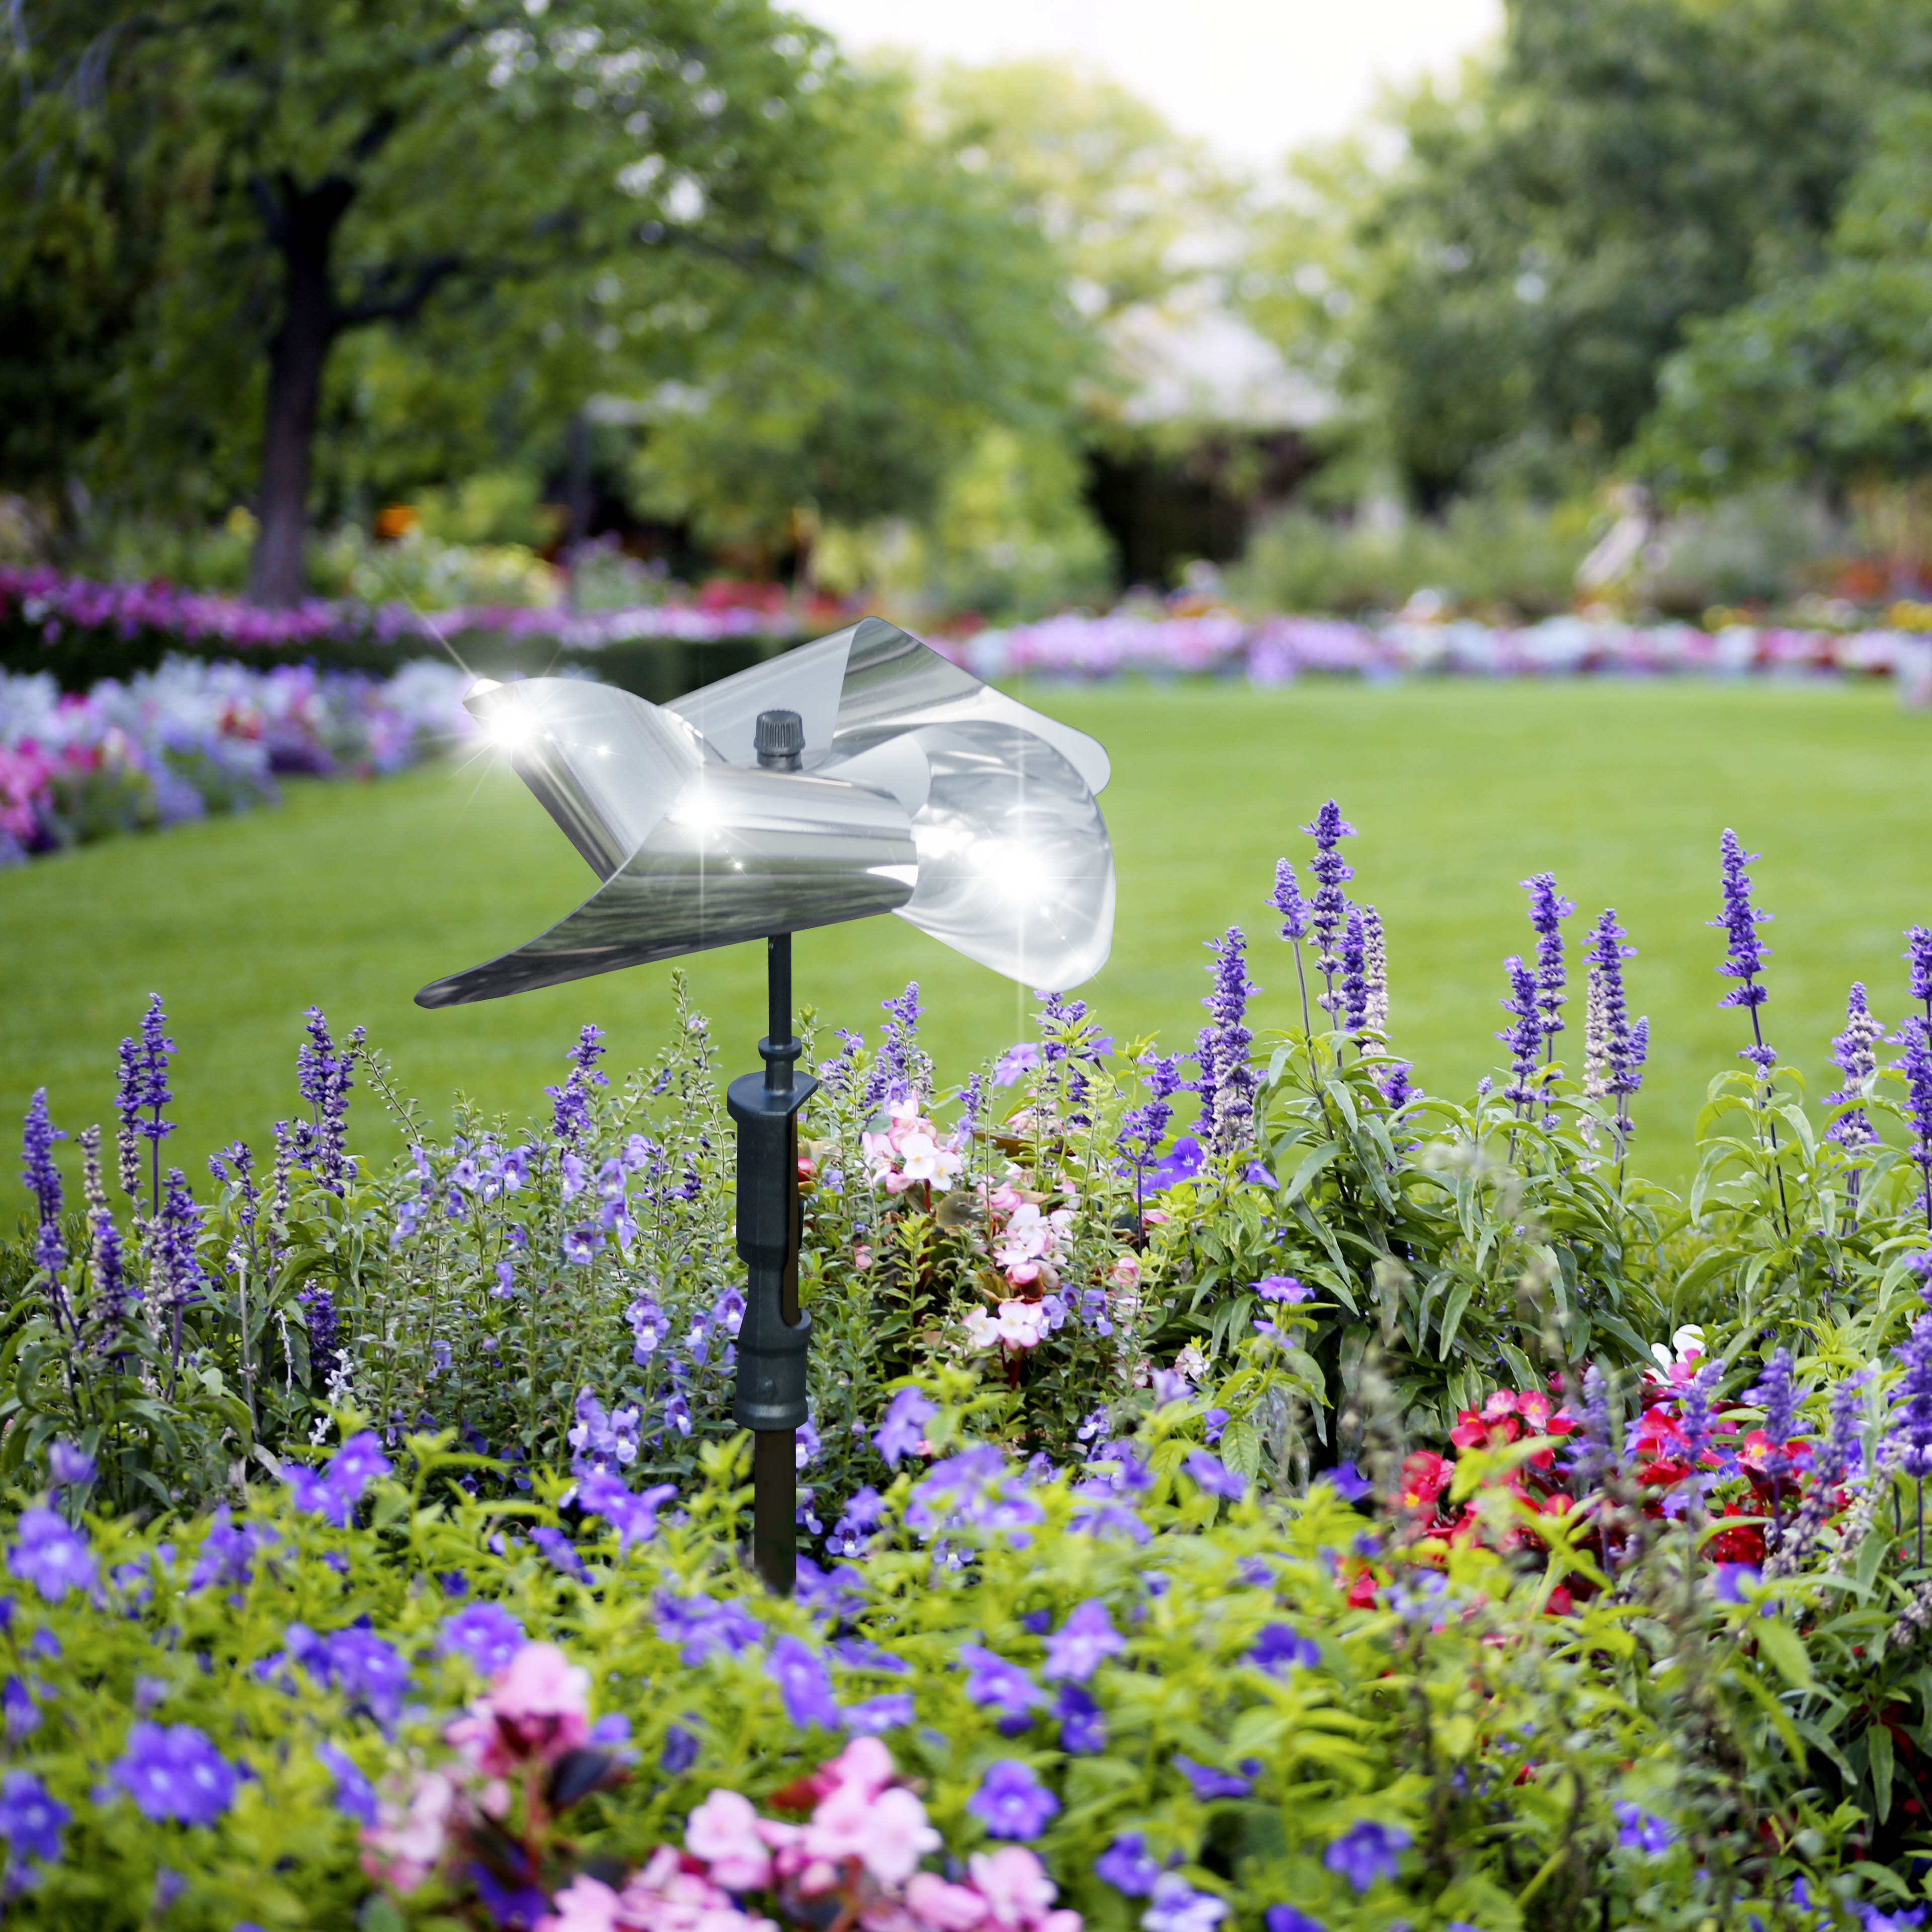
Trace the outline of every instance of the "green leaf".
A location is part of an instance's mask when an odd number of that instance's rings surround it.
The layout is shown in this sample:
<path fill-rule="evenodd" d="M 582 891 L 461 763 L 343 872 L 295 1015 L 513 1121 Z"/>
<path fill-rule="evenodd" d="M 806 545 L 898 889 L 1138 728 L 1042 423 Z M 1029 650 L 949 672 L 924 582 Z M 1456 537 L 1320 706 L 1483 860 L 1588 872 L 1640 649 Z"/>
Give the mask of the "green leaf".
<path fill-rule="evenodd" d="M 1808 1690 L 1815 1688 L 1816 1679 L 1804 1641 L 1790 1624 L 1777 1617 L 1760 1619 L 1753 1631 L 1760 1652 L 1794 1688 Z"/>

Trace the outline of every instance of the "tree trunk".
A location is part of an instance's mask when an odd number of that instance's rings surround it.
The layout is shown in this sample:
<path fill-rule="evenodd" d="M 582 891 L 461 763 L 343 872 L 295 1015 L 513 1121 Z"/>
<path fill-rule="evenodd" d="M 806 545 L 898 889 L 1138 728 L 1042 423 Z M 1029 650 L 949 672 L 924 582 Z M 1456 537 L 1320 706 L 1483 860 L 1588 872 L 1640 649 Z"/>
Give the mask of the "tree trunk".
<path fill-rule="evenodd" d="M 270 360 L 256 537 L 249 566 L 248 596 L 259 604 L 290 607 L 304 596 L 308 500 L 322 381 L 328 352 L 340 325 L 334 297 L 331 259 L 334 235 L 354 193 L 349 183 L 332 177 L 304 191 L 284 177 L 268 227 L 284 262 L 282 318 L 268 344 Z"/>

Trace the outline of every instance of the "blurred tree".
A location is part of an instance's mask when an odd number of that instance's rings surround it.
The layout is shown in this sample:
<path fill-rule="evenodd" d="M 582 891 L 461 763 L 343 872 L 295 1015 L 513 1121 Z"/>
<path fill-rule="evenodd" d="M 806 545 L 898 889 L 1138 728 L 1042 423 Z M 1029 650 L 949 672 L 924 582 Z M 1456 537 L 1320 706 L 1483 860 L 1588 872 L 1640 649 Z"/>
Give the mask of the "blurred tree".
<path fill-rule="evenodd" d="M 1133 380 L 1124 325 L 1201 272 L 1181 257 L 1183 240 L 1228 206 L 1228 193 L 1199 145 L 1177 136 L 1156 112 L 1124 90 L 1046 62 L 946 68 L 926 79 L 898 64 L 880 65 L 848 96 L 836 175 L 809 283 L 772 284 L 707 335 L 694 378 L 658 395 L 635 470 L 643 502 L 657 514 L 692 518 L 709 536 L 768 556 L 784 548 L 800 506 L 835 526 L 934 516 L 957 470 L 982 460 L 989 433 L 1016 437 L 1033 454 L 1028 474 L 1052 477 L 1070 494 L 1051 515 L 1056 527 L 1078 514 L 1079 470 L 1064 458 L 1100 418 L 1118 411 Z M 856 555 L 892 541 L 878 532 L 843 549 Z"/>
<path fill-rule="evenodd" d="M 1303 366 L 1325 373 L 1346 406 L 1342 424 L 1358 444 L 1390 464 L 1426 507 L 1477 479 L 1516 471 L 1544 485 L 1624 449 L 1655 400 L 1658 370 L 1696 318 L 1720 315 L 1768 284 L 1817 266 L 1844 184 L 1868 151 L 1876 107 L 1932 73 L 1932 7 L 1912 0 L 1510 0 L 1502 46 L 1445 92 L 1426 86 L 1391 107 L 1382 130 L 1296 164 L 1286 203 L 1263 214 L 1246 288 L 1252 319 Z"/>
<path fill-rule="evenodd" d="M 818 110 L 836 70 L 822 36 L 752 0 L 16 0 L 0 111 L 0 341 L 8 354 L 5 394 L 30 400 L 0 451 L 24 475 L 92 472 L 155 500 L 234 490 L 252 413 L 259 435 L 258 536 L 249 588 L 266 602 L 298 597 L 316 434 L 326 410 L 355 407 L 327 381 L 338 343 L 376 323 L 442 322 L 444 405 L 474 416 L 483 379 L 532 339 L 555 351 L 526 386 L 587 389 L 622 336 L 607 310 L 658 326 L 649 307 L 769 266 L 783 279 L 805 274 L 832 119 Z M 566 343 L 583 350 L 573 383 L 558 370 Z"/>
<path fill-rule="evenodd" d="M 1842 489 L 1916 480 L 1932 475 L 1932 182 L 1924 159 L 1932 136 L 1932 96 L 1920 94 L 1894 102 L 1881 116 L 1874 148 L 1850 185 L 1821 264 L 1814 273 L 1784 280 L 1724 316 L 1692 326 L 1687 344 L 1664 368 L 1660 404 L 1635 452 L 1660 482 L 1678 495 L 1708 495 L 1765 477 L 1829 482 Z"/>

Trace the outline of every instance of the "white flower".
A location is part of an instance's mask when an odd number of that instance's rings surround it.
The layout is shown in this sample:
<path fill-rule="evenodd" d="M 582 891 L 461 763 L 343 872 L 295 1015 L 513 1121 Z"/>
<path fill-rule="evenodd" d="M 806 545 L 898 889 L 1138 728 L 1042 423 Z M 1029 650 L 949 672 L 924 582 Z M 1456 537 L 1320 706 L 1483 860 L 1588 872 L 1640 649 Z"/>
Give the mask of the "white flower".
<path fill-rule="evenodd" d="M 999 1305 L 998 1330 L 1000 1340 L 1008 1346 L 1028 1349 L 1038 1346 L 1050 1331 L 1050 1319 L 1042 1304 L 1009 1300 Z"/>
<path fill-rule="evenodd" d="M 988 1348 L 997 1346 L 1000 1339 L 998 1328 L 989 1312 L 983 1307 L 975 1307 L 968 1312 L 963 1321 L 969 1338 L 976 1346 Z"/>

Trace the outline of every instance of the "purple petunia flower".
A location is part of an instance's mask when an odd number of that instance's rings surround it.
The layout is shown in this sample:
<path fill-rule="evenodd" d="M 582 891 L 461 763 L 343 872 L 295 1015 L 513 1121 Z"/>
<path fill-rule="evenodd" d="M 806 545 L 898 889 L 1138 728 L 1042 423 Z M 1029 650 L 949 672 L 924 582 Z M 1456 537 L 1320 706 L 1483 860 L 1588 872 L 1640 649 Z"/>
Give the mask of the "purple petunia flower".
<path fill-rule="evenodd" d="M 668 1728 L 660 1761 L 662 1769 L 670 1776 L 679 1776 L 695 1763 L 700 1754 L 700 1744 L 695 1734 L 675 1723 Z"/>
<path fill-rule="evenodd" d="M 1678 1832 L 1665 1819 L 1646 1812 L 1633 1802 L 1621 1801 L 1613 1808 L 1620 1826 L 1618 1843 L 1624 1849 L 1639 1850 L 1652 1858 L 1663 1855 L 1677 1839 Z"/>
<path fill-rule="evenodd" d="M 1055 1704 L 1055 1713 L 1060 1720 L 1060 1748 L 1070 1755 L 1095 1755 L 1105 1749 L 1108 1732 L 1106 1717 L 1101 1706 L 1083 1684 L 1070 1681 L 1061 1684 Z"/>
<path fill-rule="evenodd" d="M 1032 1709 L 1048 1702 L 1047 1695 L 1023 1667 L 977 1644 L 962 1645 L 958 1658 L 970 1670 L 964 1691 L 970 1702 L 999 1713 L 1000 1730 L 1006 1735 L 1015 1735 L 1030 1724 Z"/>
<path fill-rule="evenodd" d="M 1361 1474 L 1352 1460 L 1343 1460 L 1324 1473 L 1326 1479 L 1345 1502 L 1358 1502 L 1372 1492 L 1373 1484 Z"/>
<path fill-rule="evenodd" d="M 658 1510 L 676 1494 L 676 1486 L 668 1483 L 655 1485 L 641 1492 L 632 1492 L 617 1476 L 606 1471 L 588 1475 L 577 1486 L 574 1498 L 577 1507 L 586 1514 L 602 1516 L 618 1533 L 621 1552 L 627 1554 L 632 1544 L 650 1541 L 656 1534 Z"/>
<path fill-rule="evenodd" d="M 1324 1924 L 1290 1904 L 1280 1904 L 1268 1908 L 1264 1915 L 1264 1932 L 1328 1932 Z"/>
<path fill-rule="evenodd" d="M 1190 1452 L 1181 1465 L 1185 1472 L 1204 1492 L 1216 1497 L 1238 1500 L 1246 1494 L 1248 1479 L 1228 1468 L 1220 1458 L 1202 1449 Z"/>
<path fill-rule="evenodd" d="M 324 1688 L 338 1689 L 350 1705 L 365 1710 L 386 1732 L 399 1720 L 409 1682 L 409 1664 L 395 1647 L 363 1625 L 352 1625 L 324 1637 L 298 1622 L 287 1627 L 288 1654 Z"/>
<path fill-rule="evenodd" d="M 352 1759 L 336 1745 L 326 1741 L 316 1746 L 316 1756 L 333 1778 L 332 1802 L 338 1810 L 360 1825 L 372 1827 L 377 1821 L 380 1807 L 374 1785 Z"/>
<path fill-rule="evenodd" d="M 1078 1605 L 1069 1616 L 1060 1630 L 1049 1638 L 1042 1674 L 1046 1679 L 1068 1678 L 1084 1682 L 1090 1678 L 1104 1658 L 1120 1654 L 1126 1647 L 1126 1640 L 1114 1627 L 1105 1603 L 1091 1598 Z"/>
<path fill-rule="evenodd" d="M 1346 1880 L 1358 1893 L 1366 1894 L 1380 1880 L 1394 1880 L 1400 1869 L 1400 1855 L 1412 1842 L 1410 1833 L 1401 1828 L 1361 1820 L 1331 1843 L 1323 1856 L 1326 1868 Z"/>
<path fill-rule="evenodd" d="M 1139 1922 L 1144 1932 L 1212 1932 L 1228 1912 L 1228 1903 L 1215 1894 L 1195 1889 L 1177 1873 L 1167 1872 L 1156 1880 L 1150 1905 Z"/>
<path fill-rule="evenodd" d="M 841 1714 L 832 1691 L 830 1676 L 823 1660 L 797 1636 L 788 1634 L 780 1636 L 772 1646 L 769 1672 L 778 1684 L 789 1719 L 796 1728 L 838 1730 L 841 1724 Z"/>
<path fill-rule="evenodd" d="M 1149 1897 L 1162 1874 L 1162 1868 L 1147 1849 L 1144 1835 L 1138 1832 L 1119 1834 L 1094 1863 L 1095 1874 L 1127 1898 Z"/>
<path fill-rule="evenodd" d="M 22 1770 L 9 1770 L 0 1781 L 0 1835 L 8 1847 L 9 1882 L 31 1882 L 22 1868 L 22 1862 L 30 1859 L 46 1864 L 57 1864 L 63 1856 L 64 1831 L 72 1816 L 70 1808 L 52 1797 L 39 1777 Z"/>
<path fill-rule="evenodd" d="M 144 1816 L 155 1822 L 173 1821 L 194 1826 L 212 1826 L 232 1804 L 237 1780 L 235 1771 L 202 1731 L 188 1724 L 165 1726 L 139 1720 L 131 1726 L 124 1755 L 110 1768 L 110 1776 L 130 1796 Z"/>
<path fill-rule="evenodd" d="M 680 1646 L 682 1660 L 689 1666 L 698 1666 L 716 1655 L 736 1655 L 765 1635 L 763 1624 L 738 1601 L 718 1601 L 700 1594 L 682 1599 L 662 1592 L 654 1600 L 657 1634 L 662 1640 Z"/>
<path fill-rule="evenodd" d="M 517 1618 L 497 1602 L 479 1601 L 469 1605 L 445 1621 L 437 1646 L 446 1654 L 465 1657 L 482 1676 L 490 1678 L 508 1665 L 526 1640 L 524 1627 Z"/>
<path fill-rule="evenodd" d="M 329 1478 L 353 1502 L 359 1501 L 369 1481 L 392 1474 L 393 1466 L 382 1452 L 380 1439 L 374 1430 L 364 1430 L 344 1442 L 329 1466 Z"/>
<path fill-rule="evenodd" d="M 1060 1801 L 1040 1780 L 1030 1766 L 1016 1759 L 995 1760 L 987 1768 L 977 1789 L 967 1801 L 966 1808 L 983 1822 L 990 1837 L 1024 1840 L 1036 1838 L 1060 1809 Z"/>
<path fill-rule="evenodd" d="M 1312 1298 L 1314 1292 L 1293 1276 L 1270 1274 L 1261 1278 L 1250 1285 L 1263 1299 L 1270 1301 L 1298 1304 Z"/>
<path fill-rule="evenodd" d="M 13 1574 L 32 1584 L 46 1601 L 61 1601 L 70 1589 L 89 1588 L 95 1576 L 95 1560 L 86 1540 L 52 1510 L 36 1507 L 23 1511 L 19 1520 L 20 1540 L 8 1551 L 8 1566 Z"/>
<path fill-rule="evenodd" d="M 3 1717 L 5 1736 L 10 1740 L 31 1735 L 42 1723 L 42 1713 L 29 1688 L 16 1676 L 9 1675 L 0 1690 L 0 1717 Z"/>
<path fill-rule="evenodd" d="M 1172 1762 L 1182 1773 L 1196 1798 L 1205 1802 L 1222 1798 L 1244 1798 L 1251 1795 L 1254 1776 L 1260 1769 L 1257 1760 L 1244 1760 L 1241 1772 L 1229 1772 L 1201 1763 L 1181 1754 L 1175 1753 Z"/>
<path fill-rule="evenodd" d="M 94 1457 L 64 1440 L 57 1438 L 50 1448 L 50 1474 L 52 1484 L 59 1489 L 76 1489 L 89 1487 L 97 1479 L 98 1468 Z"/>
<path fill-rule="evenodd" d="M 560 1529 L 541 1526 L 531 1530 L 531 1538 L 557 1571 L 581 1584 L 589 1582 L 588 1573 L 580 1556 L 567 1534 Z"/>
<path fill-rule="evenodd" d="M 890 1467 L 896 1468 L 904 1457 L 918 1453 L 923 1438 L 923 1424 L 938 1413 L 938 1407 L 916 1388 L 906 1388 L 896 1393 L 879 1429 L 872 1436 L 873 1445 Z"/>
<path fill-rule="evenodd" d="M 1313 1668 L 1320 1662 L 1319 1647 L 1286 1623 L 1274 1623 L 1264 1628 L 1249 1653 L 1250 1660 L 1270 1674 L 1279 1675 L 1294 1667 Z"/>
<path fill-rule="evenodd" d="M 909 1692 L 884 1693 L 846 1706 L 841 1714 L 844 1728 L 855 1735 L 878 1735 L 890 1730 L 909 1727 L 916 1721 L 914 1699 Z"/>
<path fill-rule="evenodd" d="M 191 1592 L 212 1585 L 238 1588 L 247 1586 L 253 1579 L 254 1556 L 262 1549 L 280 1540 L 278 1533 L 271 1527 L 233 1524 L 229 1506 L 224 1504 L 214 1511 L 188 1586 Z"/>

